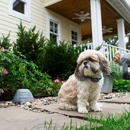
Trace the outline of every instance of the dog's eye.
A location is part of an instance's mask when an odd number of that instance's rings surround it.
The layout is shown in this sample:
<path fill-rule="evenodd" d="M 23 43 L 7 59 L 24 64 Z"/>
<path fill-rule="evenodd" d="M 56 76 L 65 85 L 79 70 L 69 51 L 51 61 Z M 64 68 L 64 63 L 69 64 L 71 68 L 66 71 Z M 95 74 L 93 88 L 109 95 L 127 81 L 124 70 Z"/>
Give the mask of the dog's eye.
<path fill-rule="evenodd" d="M 89 58 L 89 61 L 93 62 L 94 60 L 95 59 Z"/>

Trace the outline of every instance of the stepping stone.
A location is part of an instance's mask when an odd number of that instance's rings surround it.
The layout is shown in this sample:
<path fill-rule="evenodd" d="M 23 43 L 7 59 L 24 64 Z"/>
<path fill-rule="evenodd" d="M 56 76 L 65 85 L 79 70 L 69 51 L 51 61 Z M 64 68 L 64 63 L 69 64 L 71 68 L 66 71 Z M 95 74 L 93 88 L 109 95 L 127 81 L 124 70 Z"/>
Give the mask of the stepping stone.
<path fill-rule="evenodd" d="M 105 117 L 106 117 L 110 114 L 116 115 L 114 114 L 121 113 L 119 114 L 123 113 L 124 110 L 128 110 L 129 112 L 130 108 L 130 105 L 126 104 L 122 104 L 106 103 L 102 103 L 102 110 L 103 108 L 102 112 L 95 112 L 91 111 L 87 113 L 89 114 L 81 114 L 76 111 L 71 111 L 61 110 L 58 108 L 58 104 L 51 104 L 47 106 L 37 106 L 37 108 L 41 108 L 47 111 L 50 111 L 51 112 L 60 114 L 75 118 L 83 119 L 84 117 L 90 115 L 94 118 L 97 117 L 95 118 L 100 118 L 100 115 L 103 114 L 104 116 Z"/>
<path fill-rule="evenodd" d="M 113 98 L 109 99 L 104 99 L 98 100 L 101 102 L 112 103 L 125 104 L 130 104 L 130 98 Z"/>

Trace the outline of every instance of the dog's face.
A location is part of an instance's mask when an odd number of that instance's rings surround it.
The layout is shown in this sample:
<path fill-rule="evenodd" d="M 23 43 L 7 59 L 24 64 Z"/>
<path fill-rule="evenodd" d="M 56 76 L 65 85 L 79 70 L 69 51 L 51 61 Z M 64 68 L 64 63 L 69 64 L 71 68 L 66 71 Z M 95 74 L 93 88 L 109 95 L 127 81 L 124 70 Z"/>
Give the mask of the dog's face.
<path fill-rule="evenodd" d="M 77 66 L 75 70 L 75 75 L 78 80 L 85 80 L 85 76 L 94 76 L 100 74 L 101 70 L 104 73 L 108 74 L 110 71 L 108 60 L 99 52 L 94 50 L 85 50 L 87 51 L 82 52 L 79 56 L 77 60 Z"/>

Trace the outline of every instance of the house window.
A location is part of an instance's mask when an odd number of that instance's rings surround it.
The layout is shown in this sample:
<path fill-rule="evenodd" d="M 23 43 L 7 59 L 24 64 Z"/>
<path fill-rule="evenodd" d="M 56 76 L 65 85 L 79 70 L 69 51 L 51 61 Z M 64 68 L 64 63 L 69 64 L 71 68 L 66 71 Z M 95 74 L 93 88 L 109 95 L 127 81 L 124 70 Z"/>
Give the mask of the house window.
<path fill-rule="evenodd" d="M 78 44 L 78 33 L 75 31 L 71 30 L 71 42 L 74 46 L 74 44 Z"/>
<path fill-rule="evenodd" d="M 79 26 L 79 28 L 72 25 L 70 25 L 70 41 L 72 45 L 75 45 L 80 44 L 81 40 L 81 28 Z"/>
<path fill-rule="evenodd" d="M 47 35 L 48 39 L 54 38 L 52 39 L 56 42 L 55 43 L 59 44 L 59 43 L 61 39 L 61 21 L 58 19 L 52 16 L 47 15 L 49 16 L 46 18 L 48 18 L 47 21 L 47 30 L 48 34 L 47 32 L 48 36 Z"/>
<path fill-rule="evenodd" d="M 25 6 L 27 5 L 24 5 L 28 3 L 22 1 L 16 0 L 13 2 L 13 10 L 23 14 L 25 14 Z"/>
<path fill-rule="evenodd" d="M 9 0 L 9 14 L 13 16 L 27 21 L 31 21 L 31 0 Z"/>
<path fill-rule="evenodd" d="M 52 21 L 50 21 L 50 38 L 52 38 L 56 41 L 54 42 L 58 42 L 58 24 Z"/>

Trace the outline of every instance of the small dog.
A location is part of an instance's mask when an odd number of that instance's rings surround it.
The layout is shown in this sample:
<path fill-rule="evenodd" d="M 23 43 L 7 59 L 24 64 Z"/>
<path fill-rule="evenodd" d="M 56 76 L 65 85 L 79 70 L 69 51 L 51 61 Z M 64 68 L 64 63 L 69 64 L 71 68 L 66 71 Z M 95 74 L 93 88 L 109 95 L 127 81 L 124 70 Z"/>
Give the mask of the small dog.
<path fill-rule="evenodd" d="M 60 90 L 58 94 L 58 99 L 59 109 L 66 110 L 78 110 L 79 113 L 88 113 L 89 110 L 98 111 L 103 111 L 97 103 L 97 99 L 98 100 L 101 88 L 103 84 L 104 79 L 103 77 L 103 73 L 109 74 L 110 72 L 109 63 L 105 56 L 99 52 L 94 50 L 86 50 L 82 52 L 81 52 L 77 60 L 77 66 L 75 70 L 75 73 L 69 77 L 69 79 L 62 85 Z"/>

